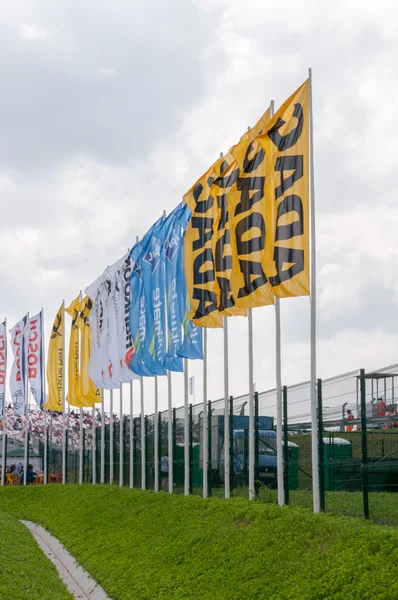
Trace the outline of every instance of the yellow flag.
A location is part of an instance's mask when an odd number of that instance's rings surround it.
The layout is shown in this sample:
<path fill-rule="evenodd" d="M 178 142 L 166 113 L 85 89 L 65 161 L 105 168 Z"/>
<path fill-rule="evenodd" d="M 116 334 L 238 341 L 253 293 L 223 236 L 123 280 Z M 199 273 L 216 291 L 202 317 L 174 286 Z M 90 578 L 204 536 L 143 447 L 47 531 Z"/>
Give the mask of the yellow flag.
<path fill-rule="evenodd" d="M 87 295 L 78 307 L 80 311 L 78 319 L 78 324 L 81 334 L 81 365 L 79 377 L 79 394 L 82 402 L 86 406 L 92 406 L 97 402 L 101 402 L 101 393 L 89 377 L 88 370 L 91 356 L 92 338 L 92 334 L 89 316 L 92 306 L 92 301 Z"/>
<path fill-rule="evenodd" d="M 72 318 L 69 347 L 68 364 L 68 391 L 67 400 L 69 404 L 78 407 L 84 406 L 80 393 L 79 381 L 80 373 L 80 345 L 78 320 L 79 316 L 80 298 L 78 295 L 72 302 L 66 311 Z"/>
<path fill-rule="evenodd" d="M 51 331 L 48 354 L 47 370 L 48 392 L 48 401 L 43 404 L 43 408 L 61 412 L 63 408 L 63 404 L 62 400 L 64 381 L 64 305 L 62 304 L 57 314 Z"/>
<path fill-rule="evenodd" d="M 267 163 L 266 196 L 267 200 L 266 213 L 267 230 L 264 269 L 277 297 L 288 297 L 310 295 L 309 256 L 309 110 L 308 102 L 309 86 L 307 80 L 282 106 L 273 117 L 263 134 L 258 137 L 259 144 L 266 153 Z"/>
<path fill-rule="evenodd" d="M 211 195 L 216 193 L 212 190 L 217 187 L 224 190 L 224 202 L 227 206 L 226 210 L 229 232 L 230 269 L 226 275 L 229 281 L 228 288 L 235 305 L 235 310 L 273 304 L 274 300 L 274 294 L 265 274 L 263 264 L 263 260 L 265 252 L 266 234 L 265 214 L 266 210 L 265 185 L 267 163 L 264 150 L 260 147 L 257 138 L 266 127 L 269 121 L 270 113 L 269 108 L 252 129 L 242 136 L 240 142 L 230 150 L 235 159 L 221 177 L 215 180 L 211 189 Z"/>
<path fill-rule="evenodd" d="M 192 210 L 192 217 L 186 231 L 184 246 L 185 269 L 187 288 L 191 301 L 192 308 L 188 316 L 197 326 L 212 327 L 222 327 L 222 316 L 219 311 L 221 294 L 219 284 L 216 277 L 216 239 L 214 226 L 219 217 L 219 210 L 215 198 L 210 195 L 210 188 L 215 178 L 225 171 L 232 159 L 231 154 L 226 157 L 218 159 L 184 196 L 184 200 Z"/>

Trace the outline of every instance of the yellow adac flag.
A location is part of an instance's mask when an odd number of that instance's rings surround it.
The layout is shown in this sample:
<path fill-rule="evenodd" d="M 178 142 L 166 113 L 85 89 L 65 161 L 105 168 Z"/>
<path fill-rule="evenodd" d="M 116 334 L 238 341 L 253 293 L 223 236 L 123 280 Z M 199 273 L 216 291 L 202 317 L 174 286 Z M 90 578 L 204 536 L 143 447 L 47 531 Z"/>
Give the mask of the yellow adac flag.
<path fill-rule="evenodd" d="M 233 300 L 235 313 L 257 306 L 273 304 L 274 300 L 273 290 L 264 272 L 263 264 L 266 242 L 266 233 L 265 214 L 266 210 L 265 187 L 267 164 L 264 150 L 260 147 L 257 138 L 268 124 L 270 113 L 269 108 L 252 129 L 242 136 L 240 142 L 230 150 L 234 160 L 222 176 L 215 180 L 211 189 L 211 194 L 216 195 L 214 188 L 224 189 L 225 220 L 229 222 L 225 229 L 229 231 L 229 244 L 231 256 L 228 275 L 228 287 L 230 296 Z M 222 230 L 222 222 L 216 229 Z"/>
<path fill-rule="evenodd" d="M 192 216 L 186 231 L 184 245 L 184 257 L 187 288 L 192 308 L 188 316 L 196 326 L 207 327 L 222 327 L 222 316 L 219 309 L 220 305 L 221 292 L 216 275 L 216 238 L 214 226 L 219 217 L 220 210 L 216 198 L 210 195 L 210 189 L 215 178 L 227 169 L 232 157 L 229 153 L 226 157 L 218 159 L 184 196 L 184 200 L 192 210 Z"/>
<path fill-rule="evenodd" d="M 273 288 L 275 295 L 281 298 L 310 295 L 309 254 L 309 229 L 310 225 L 309 214 L 309 86 L 307 80 L 279 109 L 263 132 L 257 139 L 266 156 L 267 161 L 266 196 L 266 248 L 264 260 L 264 270 Z"/>
<path fill-rule="evenodd" d="M 48 354 L 47 369 L 48 393 L 48 401 L 42 405 L 44 409 L 62 412 L 63 405 L 64 372 L 64 305 L 62 304 L 58 311 L 51 331 Z"/>
<path fill-rule="evenodd" d="M 89 319 L 89 315 L 93 305 L 92 301 L 87 295 L 78 307 L 80 310 L 78 318 L 78 324 L 81 334 L 81 361 L 79 379 L 79 392 L 80 398 L 84 406 L 92 406 L 97 402 L 101 402 L 101 392 L 94 384 L 90 378 L 88 372 L 91 355 L 92 339 L 92 333 Z"/>
<path fill-rule="evenodd" d="M 78 407 L 84 406 L 84 404 L 81 397 L 79 384 L 80 368 L 80 339 L 78 322 L 80 311 L 80 297 L 77 296 L 66 310 L 66 311 L 72 318 L 69 347 L 68 364 L 68 391 L 67 400 L 69 404 Z"/>

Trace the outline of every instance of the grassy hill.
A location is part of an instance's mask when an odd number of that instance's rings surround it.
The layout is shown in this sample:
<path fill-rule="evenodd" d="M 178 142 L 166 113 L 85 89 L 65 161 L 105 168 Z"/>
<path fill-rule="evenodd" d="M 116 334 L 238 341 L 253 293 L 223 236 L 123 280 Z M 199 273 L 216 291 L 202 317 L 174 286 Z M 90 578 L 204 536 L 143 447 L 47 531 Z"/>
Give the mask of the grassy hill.
<path fill-rule="evenodd" d="M 59 579 L 56 569 L 44 555 L 26 527 L 20 523 L 16 518 L 0 512 L 0 599 L 5 600 L 71 600 L 72 598 L 64 585 Z"/>
<path fill-rule="evenodd" d="M 394 573 L 398 558 L 398 530 L 366 522 L 359 519 L 328 515 L 313 515 L 305 509 L 278 506 L 239 499 L 223 500 L 176 496 L 102 486 L 68 486 L 0 488 L 0 512 L 40 523 L 60 539 L 77 559 L 105 589 L 113 600 L 196 599 L 252 599 L 262 598 L 283 600 L 328 599 L 392 599 L 398 597 L 398 581 Z"/>

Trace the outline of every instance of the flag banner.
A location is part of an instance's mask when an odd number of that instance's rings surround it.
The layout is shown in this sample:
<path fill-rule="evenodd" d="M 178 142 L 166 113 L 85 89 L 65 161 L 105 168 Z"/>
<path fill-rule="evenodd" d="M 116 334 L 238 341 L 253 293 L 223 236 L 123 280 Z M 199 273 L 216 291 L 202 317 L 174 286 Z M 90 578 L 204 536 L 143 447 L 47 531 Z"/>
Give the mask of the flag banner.
<path fill-rule="evenodd" d="M 181 347 L 183 342 L 182 327 L 183 312 L 181 310 L 181 304 L 179 296 L 182 292 L 178 285 L 177 277 L 178 273 L 178 263 L 179 259 L 183 258 L 183 235 L 191 215 L 191 209 L 185 204 L 180 204 L 173 212 L 174 218 L 174 222 L 169 234 L 163 245 L 161 256 L 165 270 L 166 301 L 167 311 L 167 350 L 164 362 L 165 368 L 171 371 L 178 372 L 183 372 L 183 362 L 181 356 L 178 355 L 178 351 Z"/>
<path fill-rule="evenodd" d="M 258 140 L 266 155 L 267 163 L 266 195 L 267 199 L 266 215 L 267 229 L 266 247 L 264 265 L 266 274 L 273 288 L 275 295 L 281 298 L 310 295 L 309 254 L 309 236 L 310 232 L 309 209 L 309 84 L 308 80 L 282 105 Z"/>
<path fill-rule="evenodd" d="M 109 355 L 108 340 L 109 314 L 110 307 L 111 283 L 105 272 L 90 285 L 85 290 L 86 294 L 91 298 L 93 305 L 89 316 L 92 333 L 92 342 L 91 357 L 89 365 L 89 376 L 97 388 L 104 389 L 115 389 L 120 385 L 112 380 L 112 362 Z"/>
<path fill-rule="evenodd" d="M 107 268 L 104 275 L 109 292 L 109 296 L 107 304 L 108 324 L 107 331 L 108 341 L 107 345 L 108 349 L 109 359 L 112 366 L 110 373 L 112 381 L 118 385 L 121 383 L 128 382 L 137 377 L 130 369 L 127 365 L 126 358 L 130 362 L 132 354 L 132 341 L 128 324 L 128 332 L 126 328 L 126 310 L 128 319 L 131 299 L 130 288 L 131 262 L 130 256 L 126 255 Z"/>
<path fill-rule="evenodd" d="M 166 218 L 162 217 L 152 226 L 152 234 L 141 260 L 143 288 L 147 306 L 145 323 L 146 327 L 144 349 L 144 364 L 150 375 L 167 375 L 164 363 L 166 352 L 165 282 L 165 265 L 161 255 L 163 246 L 169 239 L 176 216 L 175 211 Z"/>
<path fill-rule="evenodd" d="M 238 144 L 230 150 L 234 159 L 224 173 L 214 181 L 209 194 L 217 197 L 222 207 L 216 226 L 216 230 L 219 242 L 225 248 L 220 252 L 225 255 L 224 262 L 221 266 L 220 273 L 223 277 L 224 297 L 229 306 L 234 303 L 235 307 L 246 308 L 274 304 L 274 293 L 264 271 L 263 262 L 265 258 L 266 232 L 265 216 L 266 212 L 265 179 L 267 163 L 264 152 L 256 138 L 266 129 L 270 114 L 269 108 L 254 127 L 243 136 Z"/>
<path fill-rule="evenodd" d="M 44 396 L 44 383 L 42 378 L 43 368 L 43 362 L 44 358 L 43 353 L 42 324 L 42 314 L 41 312 L 36 315 L 29 318 L 28 328 L 27 353 L 27 365 L 30 388 L 32 395 L 36 403 L 40 410 L 43 410 L 43 406 L 46 402 L 46 398 Z"/>
<path fill-rule="evenodd" d="M 43 403 L 43 408 L 56 411 L 61 412 L 63 407 L 63 400 L 64 370 L 64 338 L 63 334 L 64 326 L 64 312 L 62 304 L 57 314 L 51 331 L 48 354 L 47 365 L 48 399 L 44 405 Z"/>
<path fill-rule="evenodd" d="M 119 388 L 120 383 L 124 381 L 124 376 L 122 367 L 120 363 L 118 332 L 118 324 L 119 302 L 118 293 L 119 291 L 117 278 L 120 265 L 118 260 L 117 264 L 107 268 L 104 273 L 104 288 L 105 296 L 103 305 L 104 309 L 104 314 L 106 341 L 104 348 L 106 351 L 104 355 L 104 363 L 107 367 L 106 377 L 104 379 L 106 389 L 115 389 Z"/>
<path fill-rule="evenodd" d="M 80 305 L 80 296 L 77 296 L 65 311 L 72 317 L 69 345 L 68 362 L 68 393 L 66 399 L 70 405 L 78 407 L 83 406 L 80 395 L 79 381 L 80 371 L 80 339 L 78 322 Z"/>
<path fill-rule="evenodd" d="M 134 352 L 134 348 L 132 336 L 130 330 L 129 318 L 131 301 L 131 286 L 130 281 L 132 269 L 132 259 L 129 252 L 123 257 L 119 273 L 117 283 L 119 291 L 119 300 L 118 323 L 119 358 L 123 374 L 123 381 L 127 382 L 138 377 L 129 367 L 130 362 Z"/>
<path fill-rule="evenodd" d="M 186 283 L 192 307 L 189 313 L 189 317 L 197 326 L 206 327 L 222 327 L 222 316 L 220 311 L 227 302 L 222 302 L 220 286 L 216 276 L 216 271 L 222 261 L 221 244 L 216 245 L 215 225 L 220 213 L 216 198 L 209 193 L 214 180 L 226 171 L 233 159 L 232 155 L 228 154 L 228 156 L 218 159 L 184 196 L 184 200 L 192 211 L 192 217 L 188 225 L 185 236 L 184 253 Z"/>
<path fill-rule="evenodd" d="M 177 251 L 174 258 L 175 262 L 176 289 L 178 290 L 177 296 L 179 316 L 181 320 L 183 331 L 183 339 L 182 343 L 177 349 L 178 356 L 189 359 L 203 359 L 203 350 L 202 333 L 201 328 L 196 327 L 194 323 L 188 319 L 188 315 L 192 308 L 191 304 L 191 300 L 187 290 L 184 265 L 184 238 L 191 211 L 188 214 L 189 207 L 185 205 L 183 214 L 178 220 L 179 225 L 181 226 L 180 239 Z"/>
<path fill-rule="evenodd" d="M 7 339 L 6 324 L 4 321 L 0 326 L 0 416 L 4 416 L 5 404 L 5 391 L 6 379 L 7 357 Z"/>
<path fill-rule="evenodd" d="M 191 376 L 193 377 L 189 377 L 189 395 L 194 395 L 195 393 L 195 376 Z"/>
<path fill-rule="evenodd" d="M 25 410 L 25 371 L 26 367 L 25 362 L 26 347 L 25 342 L 25 329 L 27 319 L 25 315 L 10 331 L 11 337 L 11 347 L 13 352 L 14 360 L 11 371 L 10 380 L 10 387 L 13 406 L 16 414 L 23 415 Z"/>
<path fill-rule="evenodd" d="M 132 261 L 132 268 L 130 281 L 131 289 L 131 299 L 129 323 L 134 347 L 134 351 L 129 366 L 136 375 L 141 376 L 152 376 L 155 374 L 164 374 L 161 370 L 161 365 L 155 364 L 149 354 L 148 349 L 151 340 L 147 340 L 147 332 L 151 330 L 147 323 L 150 307 L 145 293 L 143 276 L 143 258 L 147 253 L 153 237 L 154 228 L 160 226 L 163 220 L 162 216 L 151 228 L 145 235 L 142 240 L 133 247 L 130 254 Z M 152 368 L 148 367 L 147 362 L 151 363 Z M 162 373 L 154 373 L 157 369 Z M 147 263 L 150 258 L 148 254 Z"/>
<path fill-rule="evenodd" d="M 79 395 L 81 402 L 85 406 L 92 406 L 97 402 L 101 402 L 101 393 L 89 377 L 89 364 L 91 356 L 92 336 L 90 321 L 89 317 L 92 306 L 92 301 L 87 295 L 80 304 L 76 307 L 79 311 L 78 324 L 81 334 L 81 361 L 79 377 Z"/>

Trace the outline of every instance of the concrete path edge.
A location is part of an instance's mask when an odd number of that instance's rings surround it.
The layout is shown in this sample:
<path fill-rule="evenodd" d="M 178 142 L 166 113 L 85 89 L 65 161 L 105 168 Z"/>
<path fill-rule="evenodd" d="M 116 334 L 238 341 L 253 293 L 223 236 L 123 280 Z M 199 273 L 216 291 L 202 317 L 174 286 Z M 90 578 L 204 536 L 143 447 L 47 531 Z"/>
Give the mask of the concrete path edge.
<path fill-rule="evenodd" d="M 64 547 L 59 541 L 42 527 L 30 521 L 22 520 L 20 521 L 29 529 L 42 551 L 51 561 L 57 569 L 61 578 L 67 587 L 69 591 L 73 594 L 75 599 L 82 600 L 111 600 L 107 594 L 77 562 L 74 558 Z"/>

